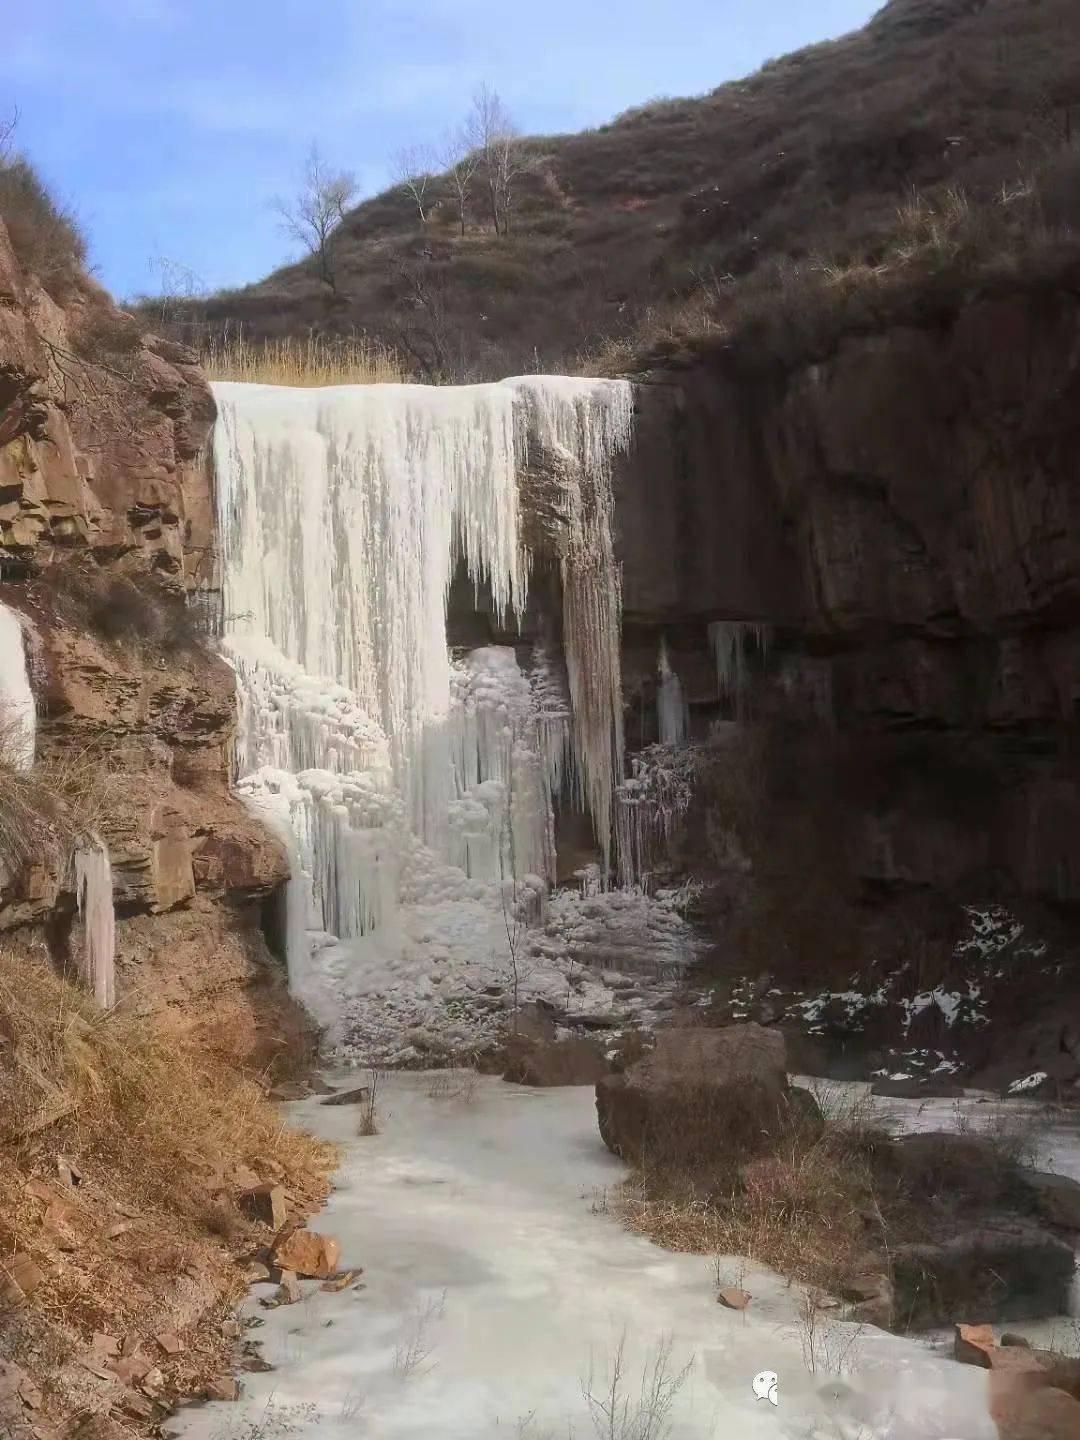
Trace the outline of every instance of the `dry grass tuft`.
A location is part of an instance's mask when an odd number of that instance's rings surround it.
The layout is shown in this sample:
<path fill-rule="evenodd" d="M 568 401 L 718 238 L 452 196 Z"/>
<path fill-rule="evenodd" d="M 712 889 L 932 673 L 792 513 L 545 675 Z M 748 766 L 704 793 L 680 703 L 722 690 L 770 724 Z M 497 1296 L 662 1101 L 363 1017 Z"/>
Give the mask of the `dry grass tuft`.
<path fill-rule="evenodd" d="M 7 949 L 0 953 L 0 1254 L 27 1253 L 46 1275 L 33 1300 L 48 1320 L 85 1339 L 93 1329 L 113 1329 L 168 1298 L 154 1292 L 187 1271 L 227 1299 L 241 1290 L 239 1270 L 233 1271 L 227 1246 L 255 1233 L 232 1207 L 230 1174 L 240 1165 L 314 1199 L 324 1193 L 334 1149 L 302 1132 L 287 1129 L 255 1080 L 156 1020 L 118 1010 L 103 1013 L 81 989 L 56 974 L 45 955 Z M 58 1156 L 81 1172 L 82 1184 L 42 1215 L 41 1197 L 25 1187 L 32 1176 L 56 1181 Z M 56 1235 L 67 1228 L 75 1234 L 66 1255 Z"/>
<path fill-rule="evenodd" d="M 69 746 L 24 770 L 16 761 L 24 743 L 21 721 L 0 709 L 0 866 L 13 876 L 34 861 L 53 871 L 63 871 L 77 842 L 89 838 L 104 807 L 110 779 L 101 744 L 90 742 L 82 746 Z"/>
<path fill-rule="evenodd" d="M 241 336 L 211 337 L 203 349 L 202 360 L 209 379 L 299 387 L 400 383 L 409 379 L 400 360 L 389 348 L 364 336 L 339 338 L 309 333 L 305 339 L 289 337 L 255 343 L 248 342 Z"/>
<path fill-rule="evenodd" d="M 881 1249 L 884 1238 L 874 1216 L 872 1159 L 874 1139 L 865 1111 L 854 1105 L 828 1113 L 822 1134 L 793 1118 L 769 1155 L 742 1165 L 735 1177 L 729 1171 L 687 1170 L 645 1165 L 628 1182 L 614 1201 L 628 1227 L 670 1250 L 704 1254 L 744 1256 L 797 1281 L 836 1291 L 845 1277 L 864 1267 L 863 1258 Z"/>

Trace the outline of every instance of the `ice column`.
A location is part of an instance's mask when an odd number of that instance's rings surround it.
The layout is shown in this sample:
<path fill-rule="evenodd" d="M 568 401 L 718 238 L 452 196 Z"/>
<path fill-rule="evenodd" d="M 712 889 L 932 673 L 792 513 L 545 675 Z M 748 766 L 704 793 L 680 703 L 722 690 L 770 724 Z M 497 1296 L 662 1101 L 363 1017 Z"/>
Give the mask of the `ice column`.
<path fill-rule="evenodd" d="M 36 734 L 35 703 L 28 676 L 23 625 L 17 613 L 0 604 L 0 743 L 5 758 L 14 769 L 29 770 L 34 763 Z"/>
<path fill-rule="evenodd" d="M 103 843 L 96 838 L 76 850 L 74 858 L 78 910 L 83 924 L 83 946 L 80 969 L 84 980 L 101 1007 L 111 1009 L 115 1003 L 115 918 L 111 867 L 107 850 Z"/>
<path fill-rule="evenodd" d="M 685 742 L 688 725 L 688 709 L 679 679 L 671 666 L 665 637 L 661 636 L 658 664 L 659 682 L 657 696 L 659 738 L 662 745 L 678 745 Z"/>

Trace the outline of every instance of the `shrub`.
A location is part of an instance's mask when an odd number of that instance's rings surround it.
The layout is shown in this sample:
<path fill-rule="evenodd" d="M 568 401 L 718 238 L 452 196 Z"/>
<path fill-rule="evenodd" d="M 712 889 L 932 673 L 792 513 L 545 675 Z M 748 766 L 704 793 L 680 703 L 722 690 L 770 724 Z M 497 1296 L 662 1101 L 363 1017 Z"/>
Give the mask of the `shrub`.
<path fill-rule="evenodd" d="M 68 290 L 81 271 L 86 259 L 87 244 L 73 213 L 54 198 L 28 160 L 21 157 L 0 161 L 0 217 L 4 221 L 14 252 L 23 267 L 34 274 L 49 293 L 61 295 Z"/>

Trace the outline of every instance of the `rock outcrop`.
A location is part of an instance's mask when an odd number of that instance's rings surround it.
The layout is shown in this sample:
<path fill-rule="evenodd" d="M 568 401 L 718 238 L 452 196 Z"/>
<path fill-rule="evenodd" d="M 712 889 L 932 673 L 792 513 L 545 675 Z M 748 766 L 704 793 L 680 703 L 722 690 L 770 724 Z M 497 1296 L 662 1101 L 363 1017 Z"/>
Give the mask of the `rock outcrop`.
<path fill-rule="evenodd" d="M 611 1151 L 632 1163 L 660 1163 L 690 1168 L 715 1165 L 735 1170 L 740 1163 L 764 1151 L 795 1124 L 820 1124 L 821 1116 L 811 1095 L 788 1087 L 784 1039 L 778 1031 L 748 1024 L 715 1030 L 694 1027 L 660 1031 L 654 1051 L 622 1073 L 603 1077 L 595 1087 L 600 1133 Z"/>
<path fill-rule="evenodd" d="M 117 918 L 117 988 L 244 1053 L 270 1057 L 283 1037 L 303 1028 L 282 993 L 281 968 L 267 948 L 262 911 L 288 872 L 283 849 L 228 792 L 236 707 L 232 672 L 205 644 L 205 606 L 212 599 L 214 544 L 210 475 L 203 453 L 215 411 L 212 397 L 192 352 L 139 332 L 137 324 L 85 276 L 73 275 L 62 307 L 19 267 L 0 224 L 0 601 L 25 619 L 38 718 L 37 755 L 50 778 L 83 767 L 93 799 L 79 823 L 100 837 L 110 856 Z M 60 964 L 82 944 L 69 853 L 9 866 L 0 885 L 0 927 L 12 944 L 43 938 Z"/>

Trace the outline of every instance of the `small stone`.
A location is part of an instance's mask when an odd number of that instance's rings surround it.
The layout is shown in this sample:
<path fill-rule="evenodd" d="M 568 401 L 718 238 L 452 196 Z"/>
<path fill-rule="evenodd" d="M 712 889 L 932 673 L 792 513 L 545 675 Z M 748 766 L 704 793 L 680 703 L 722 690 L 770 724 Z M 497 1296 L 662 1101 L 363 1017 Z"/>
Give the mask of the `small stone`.
<path fill-rule="evenodd" d="M 739 1311 L 745 1310 L 751 1302 L 751 1296 L 742 1289 L 735 1287 L 728 1287 L 719 1290 L 717 1297 L 718 1303 L 729 1309 Z"/>
<path fill-rule="evenodd" d="M 137 1355 L 116 1357 L 109 1362 L 109 1366 L 116 1375 L 128 1384 L 133 1384 L 143 1379 L 154 1367 L 153 1361 L 145 1356 Z"/>
<path fill-rule="evenodd" d="M 28 1297 L 38 1288 L 45 1278 L 43 1270 L 26 1254 L 17 1253 L 10 1258 L 0 1262 L 0 1283 L 5 1279 L 17 1290 L 18 1294 L 15 1299 Z"/>
<path fill-rule="evenodd" d="M 240 1390 L 239 1384 L 235 1377 L 228 1375 L 223 1375 L 210 1380 L 205 1387 L 205 1396 L 207 1400 L 226 1402 L 238 1401 Z"/>
<path fill-rule="evenodd" d="M 154 1337 L 157 1344 L 166 1354 L 172 1356 L 183 1352 L 185 1347 L 176 1334 L 170 1331 L 164 1331 Z"/>
<path fill-rule="evenodd" d="M 95 1332 L 91 1339 L 91 1349 L 94 1354 L 106 1357 L 119 1355 L 121 1350 L 120 1343 L 115 1337 L 104 1332 Z"/>
<path fill-rule="evenodd" d="M 281 1274 L 280 1284 L 274 1298 L 279 1305 L 297 1304 L 302 1298 L 302 1289 L 297 1276 L 293 1271 L 283 1270 Z"/>
<path fill-rule="evenodd" d="M 129 1391 L 124 1393 L 118 1404 L 118 1408 L 123 1415 L 129 1418 L 146 1421 L 153 1420 L 157 1414 L 157 1408 L 152 1401 L 136 1392 Z"/>
<path fill-rule="evenodd" d="M 324 1281 L 320 1287 L 323 1292 L 331 1293 L 340 1292 L 352 1286 L 362 1273 L 363 1269 L 349 1269 L 334 1274 Z"/>
<path fill-rule="evenodd" d="M 311 1230 L 299 1229 L 277 1237 L 272 1250 L 272 1259 L 282 1270 L 291 1270 L 298 1276 L 325 1279 L 337 1272 L 340 1255 L 340 1245 L 336 1239 Z"/>
<path fill-rule="evenodd" d="M 134 1228 L 134 1222 L 129 1219 L 115 1223 L 107 1228 L 104 1234 L 104 1238 L 111 1241 L 119 1238 L 129 1232 Z"/>
<path fill-rule="evenodd" d="M 985 1368 L 991 1368 L 991 1353 L 998 1348 L 993 1329 L 990 1325 L 956 1324 L 954 1332 L 954 1357 L 958 1362 L 976 1365 Z"/>
<path fill-rule="evenodd" d="M 364 1103 L 370 1094 L 370 1087 L 362 1086 L 341 1091 L 333 1092 L 320 1102 L 323 1106 L 341 1106 Z"/>
<path fill-rule="evenodd" d="M 1001 1337 L 1000 1344 L 1004 1347 L 1014 1347 L 1032 1349 L 1031 1342 L 1025 1337 L 1013 1332 L 1004 1332 Z"/>
<path fill-rule="evenodd" d="M 236 1199 L 241 1211 L 247 1218 L 277 1231 L 286 1224 L 287 1216 L 285 1193 L 281 1186 L 270 1183 L 264 1183 L 242 1191 Z"/>

